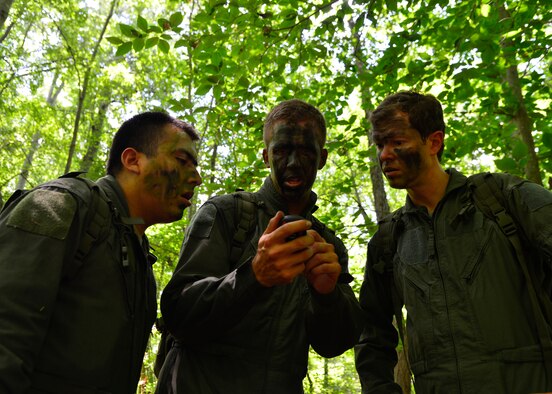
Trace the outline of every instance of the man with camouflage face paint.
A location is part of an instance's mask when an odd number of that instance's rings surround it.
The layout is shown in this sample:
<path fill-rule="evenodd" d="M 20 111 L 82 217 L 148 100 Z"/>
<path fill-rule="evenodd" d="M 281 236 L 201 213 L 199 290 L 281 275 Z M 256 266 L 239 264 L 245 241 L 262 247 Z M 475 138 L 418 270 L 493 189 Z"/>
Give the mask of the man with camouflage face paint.
<path fill-rule="evenodd" d="M 116 133 L 111 147 L 106 176 L 95 183 L 71 176 L 48 182 L 27 193 L 13 195 L 0 215 L 0 393 L 96 393 L 130 394 L 136 392 L 143 358 L 152 325 L 157 313 L 156 288 L 152 267 L 156 258 L 150 252 L 145 230 L 153 224 L 173 222 L 180 219 L 201 179 L 196 169 L 197 157 L 195 145 L 198 135 L 192 126 L 161 112 L 146 112 L 127 120 Z"/>
<path fill-rule="evenodd" d="M 360 302 L 366 313 L 366 326 L 355 351 L 357 368 L 362 385 L 362 393 L 401 393 L 401 388 L 394 381 L 393 369 L 397 361 L 397 331 L 392 323 L 394 314 L 401 321 L 403 305 L 406 309 L 406 345 L 409 364 L 414 375 L 416 393 L 474 393 L 525 393 L 548 392 L 552 390 L 552 344 L 550 334 L 550 320 L 545 321 L 545 312 L 550 312 L 550 282 L 552 271 L 552 193 L 537 184 L 506 174 L 478 174 L 468 177 L 453 169 L 444 169 L 440 162 L 444 147 L 445 126 L 441 104 L 435 97 L 414 92 L 399 92 L 386 98 L 371 114 L 372 134 L 381 168 L 391 187 L 406 190 L 407 196 L 404 206 L 379 222 L 379 231 L 369 241 L 364 282 L 360 294 Z M 502 226 L 510 218 L 512 226 Z M 535 294 L 543 295 L 537 300 Z"/>
<path fill-rule="evenodd" d="M 303 393 L 302 381 L 307 371 L 309 345 L 323 357 L 335 357 L 356 343 L 359 333 L 360 308 L 349 284 L 352 278 L 348 271 L 347 253 L 343 244 L 335 234 L 314 218 L 316 196 L 312 189 L 317 173 L 326 164 L 327 152 L 324 148 L 326 128 L 323 116 L 315 107 L 300 100 L 289 100 L 279 104 L 267 116 L 264 127 L 264 162 L 272 172 L 258 192 L 249 194 L 256 207 L 255 220 L 236 264 L 232 262 L 233 240 L 241 220 L 236 216 L 238 195 L 216 196 L 203 205 L 194 217 L 186 234 L 177 270 L 162 294 L 161 307 L 166 326 L 177 341 L 166 358 L 157 387 L 157 393 Z M 280 224 L 284 214 L 300 215 L 302 219 L 289 223 Z M 292 240 L 288 237 L 301 232 L 305 233 Z"/>

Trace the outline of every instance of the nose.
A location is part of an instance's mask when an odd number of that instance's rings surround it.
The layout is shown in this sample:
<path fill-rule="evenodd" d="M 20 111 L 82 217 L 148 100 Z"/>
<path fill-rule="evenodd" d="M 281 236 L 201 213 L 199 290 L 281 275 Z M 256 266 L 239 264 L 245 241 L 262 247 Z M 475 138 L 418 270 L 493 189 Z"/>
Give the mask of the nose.
<path fill-rule="evenodd" d="M 198 168 L 194 168 L 194 170 L 190 176 L 188 183 L 193 184 L 193 185 L 198 186 L 202 183 L 202 178 L 197 169 Z"/>
<path fill-rule="evenodd" d="M 296 151 L 295 150 L 291 150 L 289 153 L 288 159 L 287 162 L 287 167 L 299 167 L 300 165 L 299 157 Z"/>
<path fill-rule="evenodd" d="M 385 162 L 393 159 L 394 157 L 394 153 L 392 147 L 388 144 L 383 144 L 383 146 L 382 147 L 378 149 L 378 157 L 380 161 L 381 162 Z"/>

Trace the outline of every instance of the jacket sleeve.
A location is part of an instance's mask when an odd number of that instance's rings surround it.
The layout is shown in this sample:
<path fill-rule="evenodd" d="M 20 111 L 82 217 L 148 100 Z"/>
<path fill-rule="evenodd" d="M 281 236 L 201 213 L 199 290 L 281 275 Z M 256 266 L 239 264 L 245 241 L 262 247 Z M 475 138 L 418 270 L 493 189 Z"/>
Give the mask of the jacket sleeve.
<path fill-rule="evenodd" d="M 353 347 L 358 341 L 362 327 L 362 311 L 359 303 L 349 283 L 353 279 L 348 272 L 348 256 L 344 244 L 336 237 L 332 237 L 332 242 L 342 268 L 340 278 L 333 292 L 326 295 L 318 294 L 314 289 L 310 288 L 310 303 L 307 315 L 307 331 L 310 344 L 317 353 L 324 357 L 334 357 Z"/>
<path fill-rule="evenodd" d="M 76 200 L 68 193 L 59 191 L 38 189 L 31 192 L 20 201 L 11 205 L 0 216 L 0 392 L 16 394 L 26 392 L 30 386 L 30 379 L 38 355 L 49 328 L 49 324 L 55 305 L 56 296 L 62 275 L 64 259 L 74 243 L 69 238 L 73 232 L 74 218 L 77 211 Z"/>
<path fill-rule="evenodd" d="M 374 270 L 373 265 L 377 263 L 376 259 L 375 246 L 371 240 L 368 246 L 368 255 L 364 279 L 360 293 L 360 304 L 364 311 L 365 325 L 359 342 L 355 347 L 355 364 L 361 383 L 363 394 L 376 394 L 401 393 L 402 391 L 399 385 L 394 382 L 394 368 L 397 362 L 396 347 L 398 343 L 398 334 L 392 323 L 393 319 L 393 306 L 388 284 L 385 279 L 392 280 L 385 275 Z"/>
<path fill-rule="evenodd" d="M 204 340 L 212 340 L 238 323 L 258 300 L 268 294 L 269 289 L 265 288 L 256 281 L 249 260 L 242 264 L 237 269 L 230 266 L 230 256 L 233 227 L 220 209 L 212 203 L 208 202 L 198 210 L 189 227 L 180 254 L 178 266 L 162 294 L 161 301 L 161 309 L 166 326 L 173 335 L 184 343 L 191 341 L 195 344 Z"/>

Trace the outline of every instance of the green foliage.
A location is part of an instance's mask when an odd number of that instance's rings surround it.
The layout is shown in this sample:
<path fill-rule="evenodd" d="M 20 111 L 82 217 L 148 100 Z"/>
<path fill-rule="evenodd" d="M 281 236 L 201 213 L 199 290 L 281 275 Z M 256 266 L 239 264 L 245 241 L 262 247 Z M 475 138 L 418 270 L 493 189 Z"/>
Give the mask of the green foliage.
<path fill-rule="evenodd" d="M 329 159 L 316 184 L 320 208 L 316 215 L 341 236 L 350 251 L 350 268 L 356 280 L 352 287 L 358 291 L 362 277 L 366 244 L 376 228 L 370 168 L 375 152 L 369 141 L 369 123 L 365 117 L 385 96 L 403 88 L 432 92 L 443 102 L 447 126 L 443 163 L 471 173 L 492 167 L 524 176 L 529 153 L 536 152 L 544 182 L 552 176 L 551 77 L 551 7 L 543 0 L 499 2 L 463 1 L 409 1 L 408 5 L 386 0 L 339 2 L 330 0 L 224 1 L 132 0 L 119 4 L 93 65 L 89 60 L 108 10 L 108 3 L 34 0 L 14 3 L 5 26 L 13 25 L 5 38 L 0 39 L 0 113 L 0 154 L 4 159 L 0 171 L 0 197 L 5 200 L 18 184 L 29 187 L 62 174 L 66 160 L 85 72 L 91 66 L 91 76 L 85 97 L 73 171 L 87 166 L 91 178 L 102 176 L 111 138 L 123 120 L 140 111 L 162 108 L 193 124 L 200 131 L 200 168 L 204 181 L 185 220 L 147 230 L 160 261 L 154 265 L 160 291 L 174 270 L 184 230 L 196 207 L 212 195 L 231 192 L 238 188 L 256 190 L 268 172 L 262 161 L 262 124 L 267 111 L 280 100 L 297 97 L 318 105 L 327 119 Z M 358 392 L 350 351 L 332 365 L 312 356 L 306 392 Z M 516 123 L 520 109 L 525 109 L 530 122 L 534 148 L 525 142 Z M 155 381 L 150 370 L 157 336 L 146 358 L 143 392 L 151 392 Z M 386 193 L 392 209 L 401 205 L 405 192 L 387 189 Z M 517 70 L 522 95 L 507 82 L 506 76 Z M 92 163 L 84 162 L 92 154 Z"/>

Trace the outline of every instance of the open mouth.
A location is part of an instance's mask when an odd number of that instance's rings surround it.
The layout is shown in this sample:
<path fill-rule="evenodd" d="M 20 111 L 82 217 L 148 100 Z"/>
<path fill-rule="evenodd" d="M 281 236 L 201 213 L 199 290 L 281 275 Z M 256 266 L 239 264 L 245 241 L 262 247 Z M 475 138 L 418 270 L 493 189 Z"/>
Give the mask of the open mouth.
<path fill-rule="evenodd" d="M 399 171 L 398 169 L 391 167 L 384 167 L 382 170 L 386 177 L 392 177 L 398 175 Z"/>
<path fill-rule="evenodd" d="M 303 184 L 303 180 L 299 177 L 293 176 L 289 177 L 286 177 L 284 181 L 284 185 L 289 188 L 295 188 L 299 187 Z"/>
<path fill-rule="evenodd" d="M 179 196 L 183 199 L 186 206 L 190 206 L 191 205 L 191 201 L 190 201 L 193 196 L 193 192 L 187 192 L 182 194 Z"/>

